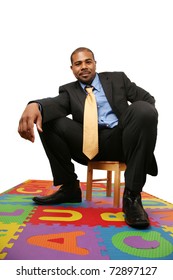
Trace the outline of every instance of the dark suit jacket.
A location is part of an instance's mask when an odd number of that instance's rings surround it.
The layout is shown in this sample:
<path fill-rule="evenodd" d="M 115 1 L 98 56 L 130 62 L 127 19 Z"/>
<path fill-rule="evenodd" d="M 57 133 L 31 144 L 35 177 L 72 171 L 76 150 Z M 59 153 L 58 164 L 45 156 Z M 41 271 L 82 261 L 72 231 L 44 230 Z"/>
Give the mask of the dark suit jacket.
<path fill-rule="evenodd" d="M 140 100 L 148 102 L 154 105 L 155 103 L 155 99 L 149 93 L 132 82 L 129 79 L 123 72 L 102 72 L 104 73 L 99 73 L 99 77 L 107 98 L 113 111 L 119 119 L 127 109 L 129 105 L 129 102 L 132 103 Z M 59 87 L 59 95 L 55 97 L 51 98 L 46 98 L 35 101 L 41 104 L 42 108 L 43 122 L 44 123 L 57 118 L 64 117 L 71 114 L 73 119 L 79 123 L 83 123 L 83 117 L 84 105 L 86 94 L 81 87 L 78 81 L 76 81 L 64 85 Z M 153 158 L 152 165 L 150 169 L 149 174 L 153 175 L 157 175 L 157 166 L 154 156 Z"/>
<path fill-rule="evenodd" d="M 102 72 L 104 73 L 99 73 L 99 77 L 107 98 L 113 111 L 119 119 L 129 106 L 128 101 L 132 103 L 136 101 L 142 100 L 150 103 L 154 105 L 155 99 L 146 91 L 130 81 L 126 75 L 122 72 Z M 81 87 L 78 81 L 76 81 L 64 85 L 59 87 L 59 95 L 55 97 L 51 98 L 46 98 L 35 101 L 40 103 L 42 107 L 43 117 L 43 122 L 45 122 L 71 114 L 73 119 L 78 122 L 83 123 L 83 117 L 84 105 L 86 94 Z"/>

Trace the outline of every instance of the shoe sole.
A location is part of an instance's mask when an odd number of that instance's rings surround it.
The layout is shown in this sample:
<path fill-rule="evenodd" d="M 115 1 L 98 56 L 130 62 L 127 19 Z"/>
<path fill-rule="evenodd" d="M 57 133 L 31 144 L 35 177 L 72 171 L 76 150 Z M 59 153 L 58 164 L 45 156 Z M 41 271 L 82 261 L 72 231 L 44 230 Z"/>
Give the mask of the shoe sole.
<path fill-rule="evenodd" d="M 36 199 L 33 199 L 33 200 L 36 204 L 43 205 L 57 205 L 65 203 L 78 203 L 82 202 L 82 199 L 78 199 L 65 201 L 59 202 L 53 201 L 55 202 L 43 202 Z"/>
<path fill-rule="evenodd" d="M 138 224 L 138 223 L 135 224 L 129 223 L 127 219 L 126 220 L 126 215 L 123 207 L 122 210 L 124 212 L 125 216 L 125 220 L 126 224 L 130 226 L 131 227 L 140 229 L 144 229 L 149 227 L 150 226 L 150 222 L 149 221 L 147 222 L 148 221 L 141 223 Z M 146 211 L 144 209 L 146 216 L 147 220 L 148 219 L 148 215 Z"/>
<path fill-rule="evenodd" d="M 150 223 L 146 223 L 132 224 L 130 223 L 125 219 L 126 224 L 133 228 L 142 229 L 148 228 L 150 225 Z"/>

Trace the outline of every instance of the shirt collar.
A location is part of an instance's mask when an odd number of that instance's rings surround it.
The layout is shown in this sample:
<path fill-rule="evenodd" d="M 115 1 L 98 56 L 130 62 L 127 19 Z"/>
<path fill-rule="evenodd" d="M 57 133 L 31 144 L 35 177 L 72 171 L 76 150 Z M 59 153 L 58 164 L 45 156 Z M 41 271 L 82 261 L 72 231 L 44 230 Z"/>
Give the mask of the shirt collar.
<path fill-rule="evenodd" d="M 98 74 L 96 72 L 96 75 L 94 79 L 91 84 L 91 86 L 93 86 L 95 90 L 100 91 L 100 82 Z M 81 82 L 79 82 L 82 88 L 85 90 L 86 84 L 85 84 Z"/>

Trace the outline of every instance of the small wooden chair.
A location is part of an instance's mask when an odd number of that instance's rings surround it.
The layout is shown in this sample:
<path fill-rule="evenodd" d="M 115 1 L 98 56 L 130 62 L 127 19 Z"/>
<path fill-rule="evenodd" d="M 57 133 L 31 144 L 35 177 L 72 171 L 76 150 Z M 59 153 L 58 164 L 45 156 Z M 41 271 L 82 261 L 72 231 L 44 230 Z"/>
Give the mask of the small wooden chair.
<path fill-rule="evenodd" d="M 113 202 L 113 206 L 118 207 L 119 207 L 120 201 L 120 186 L 124 184 L 125 183 L 120 180 L 121 171 L 125 171 L 126 167 L 125 163 L 123 163 L 116 161 L 91 161 L 88 163 L 87 176 L 86 195 L 86 200 L 91 202 L 92 198 L 92 184 L 93 182 L 102 181 L 107 181 L 106 195 L 111 197 L 112 181 L 112 171 L 114 171 L 114 191 Z M 95 169 L 102 170 L 106 170 L 107 172 L 107 178 L 105 179 L 93 179 L 93 170 Z"/>

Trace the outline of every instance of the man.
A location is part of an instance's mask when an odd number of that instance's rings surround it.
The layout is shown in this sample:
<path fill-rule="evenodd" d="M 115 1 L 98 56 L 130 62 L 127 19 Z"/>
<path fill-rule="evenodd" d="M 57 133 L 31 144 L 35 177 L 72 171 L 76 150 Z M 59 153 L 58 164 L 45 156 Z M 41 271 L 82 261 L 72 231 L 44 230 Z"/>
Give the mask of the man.
<path fill-rule="evenodd" d="M 77 81 L 59 87 L 59 95 L 53 98 L 46 98 L 30 102 L 25 109 L 20 119 L 18 131 L 20 135 L 24 138 L 34 142 L 34 122 L 41 138 L 44 149 L 50 162 L 55 187 L 56 186 L 62 185 L 54 194 L 42 197 L 33 197 L 35 203 L 44 205 L 51 204 L 58 204 L 68 202 L 81 202 L 81 191 L 71 158 L 80 163 L 86 165 L 90 159 L 85 155 L 82 149 L 83 141 L 83 131 L 84 105 L 88 95 L 86 86 L 92 86 L 97 105 L 99 150 L 91 160 L 97 160 L 122 161 L 126 163 L 127 167 L 125 173 L 125 188 L 123 196 L 123 210 L 125 214 L 125 221 L 130 226 L 138 228 L 144 228 L 149 226 L 149 218 L 142 205 L 141 198 L 141 193 L 146 180 L 146 174 L 157 176 L 157 166 L 153 152 L 154 152 L 157 134 L 157 123 L 158 115 L 154 105 L 156 100 L 146 91 L 130 81 L 126 75 L 122 72 L 112 72 L 96 73 L 96 63 L 93 52 L 89 49 L 85 48 L 78 48 L 71 54 L 71 69 Z M 72 115 L 72 119 L 66 117 L 70 114 Z"/>

